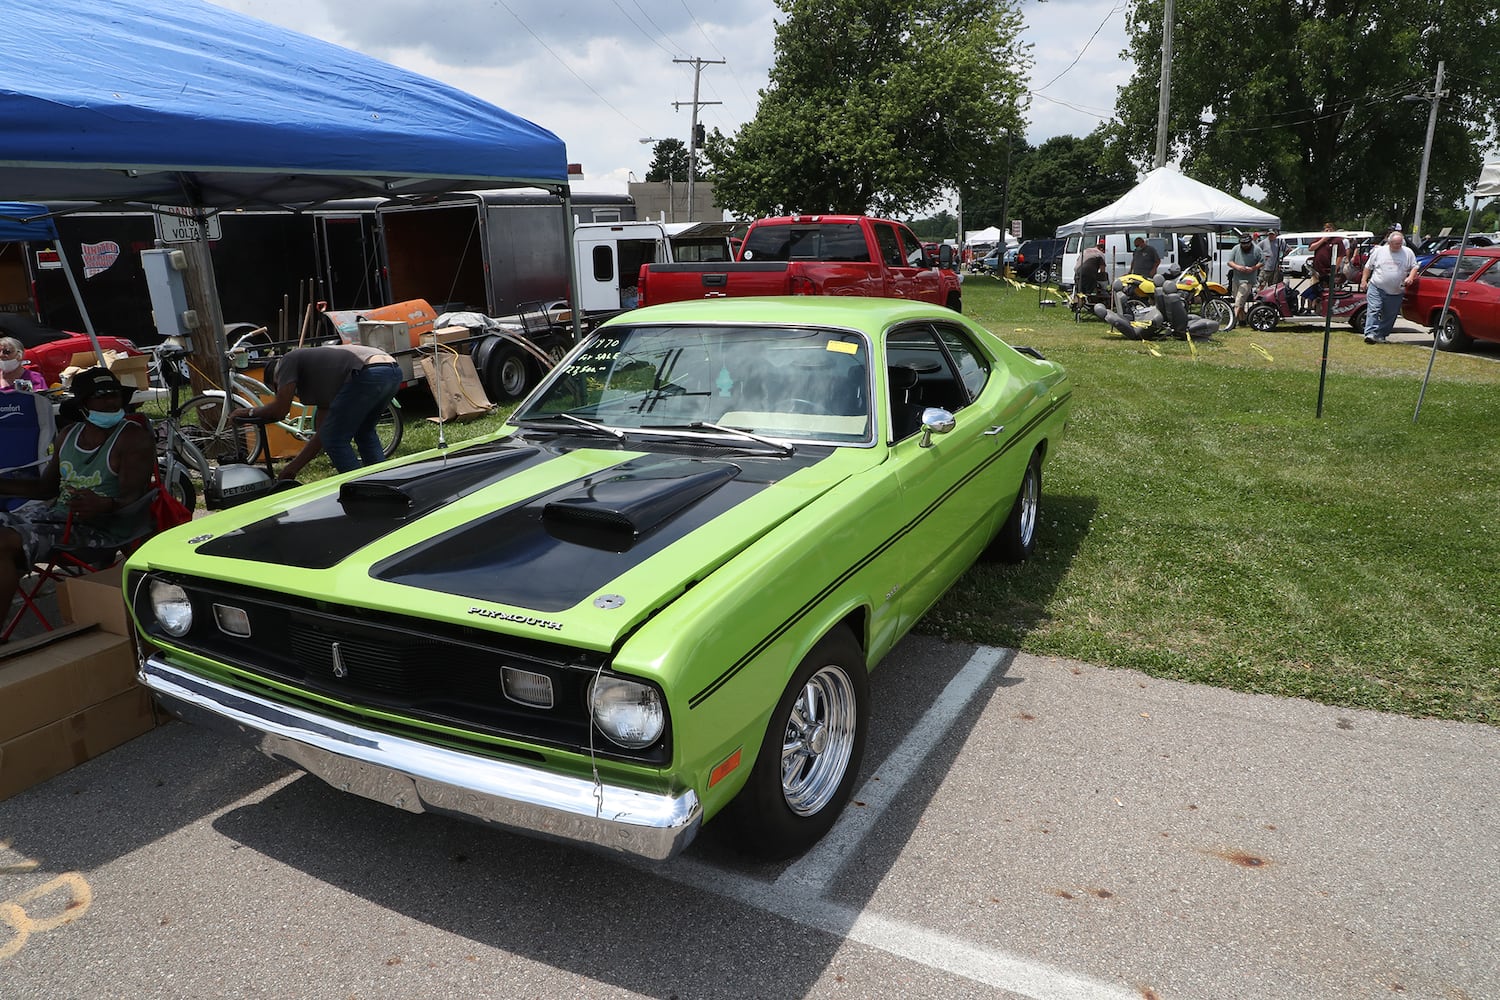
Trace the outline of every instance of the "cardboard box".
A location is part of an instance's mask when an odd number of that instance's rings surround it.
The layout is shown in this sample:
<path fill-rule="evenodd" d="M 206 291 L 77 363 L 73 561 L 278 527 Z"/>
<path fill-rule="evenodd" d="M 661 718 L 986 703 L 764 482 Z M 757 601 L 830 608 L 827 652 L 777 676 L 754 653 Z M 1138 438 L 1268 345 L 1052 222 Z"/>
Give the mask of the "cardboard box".
<path fill-rule="evenodd" d="M 0 801 L 46 780 L 149 731 L 156 723 L 149 695 L 144 688 L 135 687 L 54 722 L 0 743 Z"/>
<path fill-rule="evenodd" d="M 475 332 L 466 327 L 454 326 L 435 330 L 421 336 L 420 343 L 422 347 L 431 347 L 435 344 L 449 344 L 461 349 L 465 349 L 467 341 L 476 336 Z"/>
<path fill-rule="evenodd" d="M 60 610 L 65 621 L 73 624 L 98 625 L 101 630 L 115 635 L 128 636 L 132 633 L 132 622 L 127 611 L 122 589 L 123 563 L 99 572 L 67 579 L 58 586 L 57 596 Z"/>
<path fill-rule="evenodd" d="M 131 639 L 92 629 L 65 634 L 61 639 L 0 662 L 0 743 L 77 715 L 85 709 L 137 688 L 137 664 Z"/>
<path fill-rule="evenodd" d="M 126 356 L 106 349 L 104 353 L 106 367 L 113 372 L 123 385 L 137 389 L 150 389 L 149 370 L 149 359 L 146 355 Z M 96 366 L 96 355 L 92 352 L 85 352 L 72 355 L 67 369 L 86 369 Z"/>

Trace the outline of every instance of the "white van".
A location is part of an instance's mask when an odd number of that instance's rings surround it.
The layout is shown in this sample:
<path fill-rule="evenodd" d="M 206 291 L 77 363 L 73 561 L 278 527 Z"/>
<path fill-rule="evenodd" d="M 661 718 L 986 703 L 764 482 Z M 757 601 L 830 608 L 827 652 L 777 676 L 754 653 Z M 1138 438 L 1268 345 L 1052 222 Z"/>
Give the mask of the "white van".
<path fill-rule="evenodd" d="M 1227 285 L 1226 259 L 1238 242 L 1238 235 L 1235 231 L 1213 232 L 1182 232 L 1137 231 L 1102 234 L 1108 273 L 1111 281 L 1129 272 L 1136 237 L 1144 237 L 1161 255 L 1163 265 L 1171 262 L 1184 269 L 1201 255 L 1209 257 L 1208 273 L 1211 280 Z M 1067 237 L 1064 249 L 1061 280 L 1064 291 L 1071 291 L 1074 271 L 1081 251 L 1101 238 L 1101 234 L 1075 234 Z"/>

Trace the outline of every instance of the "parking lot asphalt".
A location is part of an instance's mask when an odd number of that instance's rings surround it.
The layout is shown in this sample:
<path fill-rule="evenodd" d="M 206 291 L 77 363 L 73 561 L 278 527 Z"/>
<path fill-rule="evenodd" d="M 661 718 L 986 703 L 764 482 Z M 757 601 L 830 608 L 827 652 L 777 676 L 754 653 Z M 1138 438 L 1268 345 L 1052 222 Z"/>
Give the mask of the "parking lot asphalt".
<path fill-rule="evenodd" d="M 200 730 L 175 722 L 0 804 L 0 998 L 399 997 L 1025 997 L 1043 1000 L 1217 998 L 1476 998 L 1500 996 L 1500 868 L 1500 729 L 1355 711 L 1148 678 L 1140 674 L 914 636 L 874 673 L 870 742 L 855 799 L 827 839 L 793 864 L 759 865 L 732 854 L 707 830 L 686 854 L 663 865 L 639 863 L 363 801 Z"/>

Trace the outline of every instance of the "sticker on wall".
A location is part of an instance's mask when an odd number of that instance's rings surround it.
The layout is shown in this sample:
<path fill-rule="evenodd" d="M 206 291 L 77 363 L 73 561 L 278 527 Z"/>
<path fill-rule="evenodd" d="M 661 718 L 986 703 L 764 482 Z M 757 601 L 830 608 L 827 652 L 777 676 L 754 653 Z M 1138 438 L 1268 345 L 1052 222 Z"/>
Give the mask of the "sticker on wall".
<path fill-rule="evenodd" d="M 80 245 L 85 278 L 90 278 L 109 269 L 117 260 L 120 254 L 120 247 L 115 241 L 105 241 L 97 243 Z"/>

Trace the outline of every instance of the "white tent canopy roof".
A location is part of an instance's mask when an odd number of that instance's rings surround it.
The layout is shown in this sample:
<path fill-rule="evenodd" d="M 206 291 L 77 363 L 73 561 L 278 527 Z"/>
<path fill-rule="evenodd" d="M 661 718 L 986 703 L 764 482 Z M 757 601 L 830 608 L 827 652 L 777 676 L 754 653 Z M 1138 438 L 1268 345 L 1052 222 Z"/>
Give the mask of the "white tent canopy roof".
<path fill-rule="evenodd" d="M 1142 230 L 1190 231 L 1214 231 L 1226 229 L 1263 230 L 1279 226 L 1279 219 L 1221 191 L 1187 177 L 1172 167 L 1162 167 L 1152 171 L 1134 188 L 1115 202 L 1058 228 L 1058 236 Z"/>
<path fill-rule="evenodd" d="M 1491 197 L 1500 196 L 1500 160 L 1484 163 L 1475 192 L 1477 197 Z"/>
<path fill-rule="evenodd" d="M 995 227 L 989 227 L 984 229 L 966 232 L 966 243 L 971 245 L 976 244 L 1000 244 L 1003 240 L 1008 246 L 1019 242 L 1014 236 Z"/>

